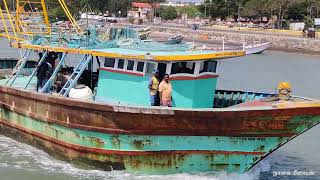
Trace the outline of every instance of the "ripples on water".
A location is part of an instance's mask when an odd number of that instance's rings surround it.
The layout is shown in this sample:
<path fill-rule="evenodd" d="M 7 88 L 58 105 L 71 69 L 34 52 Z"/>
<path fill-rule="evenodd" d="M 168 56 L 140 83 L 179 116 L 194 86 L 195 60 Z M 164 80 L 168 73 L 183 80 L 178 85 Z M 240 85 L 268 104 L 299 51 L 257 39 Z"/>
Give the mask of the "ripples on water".
<path fill-rule="evenodd" d="M 213 174 L 204 173 L 194 174 L 184 174 L 155 176 L 147 176 L 132 174 L 121 171 L 113 171 L 111 172 L 95 170 L 89 170 L 81 169 L 69 163 L 55 159 L 44 152 L 29 145 L 18 142 L 10 138 L 0 135 L 0 180 L 13 180 L 26 179 L 41 180 L 45 178 L 47 180 L 74 180 L 78 179 L 82 180 L 103 180 L 108 179 L 121 180 L 125 179 L 140 180 L 146 180 L 150 179 L 159 180 L 175 179 L 176 180 L 245 180 L 268 179 L 300 179 L 317 179 L 319 176 L 305 177 L 294 177 L 292 176 L 272 177 L 272 170 L 281 170 L 285 171 L 290 170 L 313 170 L 320 173 L 319 168 L 311 164 L 300 158 L 285 151 L 275 153 L 271 156 L 261 162 L 248 172 L 243 174 L 228 174 L 224 172 Z"/>

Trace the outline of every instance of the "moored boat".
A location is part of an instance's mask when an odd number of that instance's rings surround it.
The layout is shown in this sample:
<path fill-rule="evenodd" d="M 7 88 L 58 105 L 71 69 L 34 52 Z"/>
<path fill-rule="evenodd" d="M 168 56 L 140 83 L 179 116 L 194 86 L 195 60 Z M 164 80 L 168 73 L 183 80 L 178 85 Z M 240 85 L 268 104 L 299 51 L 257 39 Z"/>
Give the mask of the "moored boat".
<path fill-rule="evenodd" d="M 263 52 L 271 46 L 271 43 L 270 42 L 266 42 L 266 43 L 255 44 L 251 45 L 245 45 L 244 48 L 246 52 L 247 55 L 252 54 L 259 54 Z"/>
<path fill-rule="evenodd" d="M 237 50 L 241 49 L 246 52 L 246 55 L 255 54 L 260 54 L 264 52 L 266 50 L 271 46 L 271 44 L 270 42 L 266 42 L 266 43 L 253 44 L 249 45 L 244 45 L 241 47 L 224 47 L 224 45 L 221 49 L 220 47 L 218 48 L 208 47 L 204 45 L 202 49 L 205 50 Z"/>
<path fill-rule="evenodd" d="M 244 51 L 227 51 L 199 50 L 186 44 L 170 45 L 149 41 L 139 41 L 134 30 L 125 28 L 107 30 L 107 36 L 100 34 L 94 29 L 86 29 L 84 38 L 81 33 L 56 34 L 52 28 L 51 36 L 34 35 L 31 40 L 12 42 L 13 47 L 27 49 L 15 73 L 5 80 L 1 80 L 0 93 L 0 132 L 15 139 L 29 143 L 57 156 L 62 159 L 76 163 L 84 163 L 89 166 L 97 167 L 107 170 L 121 170 L 149 174 L 166 174 L 188 172 L 222 171 L 243 173 L 281 146 L 320 122 L 320 101 L 290 96 L 276 97 L 272 94 L 234 91 L 217 90 L 216 86 L 219 75 L 219 60 L 246 55 Z M 169 74 L 173 89 L 172 95 L 173 107 L 150 107 L 148 87 L 150 76 L 155 69 L 160 75 Z M 82 82 L 95 91 L 93 100 L 79 100 L 70 97 L 70 91 L 87 76 L 95 73 L 99 74 L 96 83 L 92 77 L 90 82 Z M 82 59 L 74 58 L 75 64 L 69 78 L 59 90 L 54 90 L 55 80 L 63 67 L 69 54 L 80 54 Z M 53 72 L 39 92 L 35 92 L 36 73 L 41 64 L 53 61 Z M 31 52 L 42 52 L 36 69 L 28 76 L 21 77 L 21 72 Z M 285 84 L 280 89 L 290 91 L 290 87 Z M 110 37 L 109 41 L 103 41 L 98 37 Z M 100 68 L 94 72 L 94 62 Z"/>
<path fill-rule="evenodd" d="M 176 35 L 174 36 L 173 36 L 169 38 L 168 39 L 165 43 L 170 44 L 178 44 L 182 42 L 183 38 L 184 37 L 180 35 Z"/>

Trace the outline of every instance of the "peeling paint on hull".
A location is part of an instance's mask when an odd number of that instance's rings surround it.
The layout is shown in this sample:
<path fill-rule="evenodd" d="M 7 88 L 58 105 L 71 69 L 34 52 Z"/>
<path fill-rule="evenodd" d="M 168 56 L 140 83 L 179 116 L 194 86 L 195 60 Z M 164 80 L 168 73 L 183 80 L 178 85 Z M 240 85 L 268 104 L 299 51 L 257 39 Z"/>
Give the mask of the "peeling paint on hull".
<path fill-rule="evenodd" d="M 270 153 L 297 135 L 312 127 L 320 122 L 320 107 L 307 108 L 239 111 L 193 111 L 114 107 L 106 105 L 68 100 L 64 98 L 51 97 L 18 90 L 0 87 L 0 129 L 1 133 L 36 146 L 62 159 L 75 163 L 83 163 L 89 166 L 97 167 L 107 170 L 126 170 L 130 172 L 139 172 L 147 174 L 167 174 L 185 172 L 195 172 L 222 171 L 243 173 Z"/>

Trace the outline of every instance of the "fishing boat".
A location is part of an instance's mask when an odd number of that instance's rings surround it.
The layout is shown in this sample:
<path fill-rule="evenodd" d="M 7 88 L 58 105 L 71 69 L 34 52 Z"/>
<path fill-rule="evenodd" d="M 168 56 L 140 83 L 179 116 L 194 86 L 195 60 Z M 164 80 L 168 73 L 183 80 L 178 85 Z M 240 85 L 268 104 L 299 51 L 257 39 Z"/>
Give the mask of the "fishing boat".
<path fill-rule="evenodd" d="M 183 38 L 184 37 L 180 35 L 176 35 L 174 36 L 173 36 L 169 38 L 168 39 L 165 43 L 168 44 L 178 44 L 182 42 Z"/>
<path fill-rule="evenodd" d="M 141 28 L 137 29 L 139 38 L 143 40 L 149 39 L 148 38 L 151 32 L 151 27 L 147 27 L 145 28 Z"/>
<path fill-rule="evenodd" d="M 18 0 L 14 18 L 8 17 L 10 21 L 17 21 L 18 26 L 9 25 L 16 34 L 5 34 L 13 47 L 26 50 L 16 70 L 9 78 L 0 81 L 0 133 L 42 149 L 60 159 L 74 163 L 107 170 L 125 170 L 129 172 L 148 174 L 174 174 L 172 173 L 223 171 L 241 173 L 248 171 L 256 164 L 271 153 L 288 142 L 316 125 L 320 123 L 320 101 L 291 95 L 291 89 L 289 83 L 280 83 L 278 95 L 263 93 L 218 90 L 216 85 L 219 77 L 219 62 L 233 57 L 244 56 L 245 51 L 225 51 L 203 50 L 185 44 L 171 45 L 150 41 L 140 41 L 135 30 L 128 28 L 112 28 L 107 31 L 80 27 L 76 23 L 63 0 L 58 0 L 75 28 L 71 29 L 55 30 L 49 26 L 45 0 L 33 1 L 28 3 L 37 3 L 38 11 L 42 8 L 43 21 L 38 33 L 26 32 L 26 28 L 20 28 L 29 24 L 20 23 L 19 14 L 26 4 Z M 153 70 L 158 70 L 160 75 L 169 74 L 173 89 L 172 95 L 173 107 L 150 107 L 148 84 Z M 58 72 L 66 65 L 66 57 L 75 54 L 83 58 L 73 58 L 74 65 L 69 79 L 59 91 L 53 89 Z M 40 90 L 34 91 L 37 84 L 37 70 L 42 64 L 53 60 L 54 71 Z M 22 76 L 21 72 L 31 53 L 39 54 L 38 64 L 30 76 Z M 89 87 L 92 91 L 92 99 L 85 100 L 72 96 L 70 91 L 87 92 Z M 80 81 L 96 73 L 98 78 L 89 78 L 91 82 Z M 94 63 L 99 65 L 98 71 L 94 72 Z M 77 87 L 81 83 L 85 84 L 88 88 Z M 108 37 L 107 41 L 101 40 L 100 37 Z M 29 38 L 22 39 L 27 34 Z"/>
<path fill-rule="evenodd" d="M 266 42 L 266 43 L 255 44 L 251 45 L 245 45 L 244 48 L 246 52 L 247 55 L 252 54 L 259 54 L 263 52 L 271 46 L 271 43 L 270 42 Z"/>
<path fill-rule="evenodd" d="M 223 41 L 223 45 L 222 48 L 218 47 L 208 47 L 205 45 L 201 48 L 204 50 L 238 50 L 243 49 L 241 50 L 245 51 L 246 55 L 255 54 L 260 54 L 264 52 L 266 50 L 271 46 L 271 44 L 270 42 L 255 44 L 248 45 L 244 45 L 241 47 L 225 47 Z"/>

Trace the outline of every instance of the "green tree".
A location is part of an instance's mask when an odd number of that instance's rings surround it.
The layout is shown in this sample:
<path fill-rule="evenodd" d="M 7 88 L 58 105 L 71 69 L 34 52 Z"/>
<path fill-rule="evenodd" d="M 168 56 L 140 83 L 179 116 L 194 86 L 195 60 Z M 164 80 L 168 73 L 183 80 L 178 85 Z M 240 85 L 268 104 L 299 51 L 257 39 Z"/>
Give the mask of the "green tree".
<path fill-rule="evenodd" d="M 304 0 L 301 4 L 306 8 L 306 12 L 304 13 L 306 16 L 313 17 L 317 17 L 319 16 L 320 6 L 320 0 Z"/>
<path fill-rule="evenodd" d="M 216 18 L 220 18 L 224 19 L 226 17 L 230 15 L 230 9 L 231 9 L 230 5 L 227 0 L 206 0 L 203 5 L 200 6 L 199 9 L 204 16 L 207 17 Z"/>
<path fill-rule="evenodd" d="M 178 11 L 180 15 L 183 14 L 187 14 L 188 18 L 193 18 L 197 16 L 200 12 L 197 6 L 184 6 L 179 8 L 178 7 Z"/>
<path fill-rule="evenodd" d="M 270 14 L 267 7 L 268 5 L 268 0 L 250 0 L 244 5 L 243 12 L 242 12 L 244 17 L 255 18 L 261 18 L 266 16 L 270 16 Z"/>
<path fill-rule="evenodd" d="M 241 16 L 241 12 L 244 6 L 247 1 L 248 0 L 234 0 L 232 1 L 233 7 L 234 10 L 236 15 L 233 16 L 237 17 L 238 22 L 239 21 Z"/>
<path fill-rule="evenodd" d="M 47 6 L 50 20 L 57 20 L 55 19 L 62 20 L 68 20 L 67 16 L 66 15 L 61 6 L 57 0 L 47 0 Z M 80 5 L 79 0 L 67 0 L 69 1 L 65 1 L 68 8 L 70 12 L 73 16 L 77 18 L 79 16 L 78 12 L 80 11 Z"/>
<path fill-rule="evenodd" d="M 161 13 L 161 17 L 166 20 L 169 20 L 176 19 L 178 15 L 177 9 L 175 7 L 169 6 L 162 6 L 160 9 Z"/>
<path fill-rule="evenodd" d="M 6 0 L 9 10 L 14 10 L 14 8 L 16 1 L 14 0 Z M 5 10 L 4 4 L 2 0 L 0 0 L 0 7 L 3 9 L 1 10 Z"/>
<path fill-rule="evenodd" d="M 304 3 L 302 1 L 301 3 L 297 3 L 296 5 L 290 7 L 288 10 L 286 19 L 299 20 L 304 20 L 304 18 L 307 14 L 307 11 Z"/>
<path fill-rule="evenodd" d="M 277 27 L 279 28 L 283 28 L 283 22 L 286 16 L 289 9 L 290 8 L 300 3 L 302 1 L 298 0 L 269 0 L 268 5 L 269 9 L 270 7 L 270 12 L 272 12 L 272 14 L 277 16 Z"/>
<path fill-rule="evenodd" d="M 309 16 L 305 16 L 304 19 L 305 24 L 305 28 L 308 28 L 313 27 L 314 23 L 313 19 Z"/>

